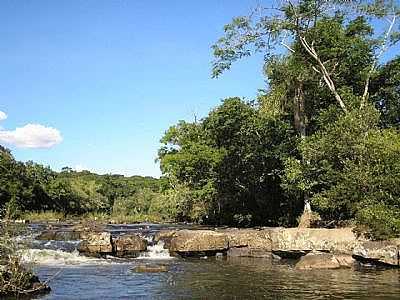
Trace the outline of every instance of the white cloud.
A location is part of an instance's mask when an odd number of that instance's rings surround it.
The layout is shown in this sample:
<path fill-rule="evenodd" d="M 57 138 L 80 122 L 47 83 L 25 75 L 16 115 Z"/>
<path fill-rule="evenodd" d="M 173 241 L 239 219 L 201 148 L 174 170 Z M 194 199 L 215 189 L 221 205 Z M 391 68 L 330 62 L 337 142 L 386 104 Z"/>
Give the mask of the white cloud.
<path fill-rule="evenodd" d="M 26 148 L 49 148 L 58 144 L 62 142 L 62 137 L 60 133 L 57 129 L 51 127 L 47 127 L 39 124 L 28 124 L 12 131 L 0 130 L 0 142 L 13 145 L 17 147 Z M 0 116 L 1 119 L 1 113 Z"/>
<path fill-rule="evenodd" d="M 7 119 L 7 114 L 2 111 L 0 111 L 0 121 L 2 121 L 6 119 Z"/>

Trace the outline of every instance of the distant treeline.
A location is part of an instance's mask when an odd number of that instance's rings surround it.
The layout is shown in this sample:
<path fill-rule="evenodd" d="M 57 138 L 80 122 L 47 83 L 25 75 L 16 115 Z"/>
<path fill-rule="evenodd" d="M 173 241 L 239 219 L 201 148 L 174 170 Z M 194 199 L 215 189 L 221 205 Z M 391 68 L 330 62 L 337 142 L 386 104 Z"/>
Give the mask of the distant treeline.
<path fill-rule="evenodd" d="M 16 161 L 8 149 L 0 146 L 0 206 L 3 210 L 3 215 L 12 218 L 17 218 L 27 211 L 49 211 L 60 212 L 66 215 L 80 215 L 88 213 L 100 213 L 111 214 L 116 213 L 120 215 L 158 213 L 162 211 L 157 200 L 162 188 L 161 180 L 150 177 L 135 176 L 127 177 L 120 175 L 100 175 L 85 171 L 77 172 L 67 167 L 63 168 L 61 172 L 56 172 L 47 167 L 30 161 L 26 163 Z"/>

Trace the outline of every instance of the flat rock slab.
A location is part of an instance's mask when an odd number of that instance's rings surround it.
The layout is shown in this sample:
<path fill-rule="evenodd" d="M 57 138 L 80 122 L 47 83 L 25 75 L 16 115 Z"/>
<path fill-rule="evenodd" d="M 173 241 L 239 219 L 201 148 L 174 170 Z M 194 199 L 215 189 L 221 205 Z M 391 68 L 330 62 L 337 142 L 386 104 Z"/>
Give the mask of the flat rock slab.
<path fill-rule="evenodd" d="M 343 253 L 351 255 L 353 250 L 360 242 L 353 232 L 351 228 L 327 229 L 301 228 L 275 228 L 270 230 L 270 234 L 272 242 L 272 250 L 277 252 L 292 251 L 302 251 L 306 252 L 311 251 L 326 251 L 338 253 Z"/>
<path fill-rule="evenodd" d="M 211 230 L 182 230 L 175 232 L 173 236 L 170 241 L 169 250 L 172 252 L 202 252 L 219 251 L 223 251 L 228 249 L 228 239 L 225 234 L 216 232 Z"/>
<path fill-rule="evenodd" d="M 247 247 L 251 249 L 261 249 L 271 251 L 272 249 L 271 231 L 266 229 L 262 230 L 254 229 L 228 229 L 226 230 L 217 231 L 226 235 L 228 239 L 229 248 L 236 247 Z"/>
<path fill-rule="evenodd" d="M 60 241 L 79 240 L 81 237 L 81 232 L 77 231 L 73 231 L 49 230 L 45 230 L 47 231 L 43 231 L 40 235 L 35 238 L 38 240 L 53 240 Z"/>

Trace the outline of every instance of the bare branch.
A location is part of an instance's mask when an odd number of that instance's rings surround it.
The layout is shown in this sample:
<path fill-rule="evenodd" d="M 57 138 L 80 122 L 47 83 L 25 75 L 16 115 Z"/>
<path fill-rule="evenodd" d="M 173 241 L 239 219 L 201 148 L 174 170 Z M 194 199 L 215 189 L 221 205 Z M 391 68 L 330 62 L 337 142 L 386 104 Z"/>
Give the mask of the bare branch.
<path fill-rule="evenodd" d="M 372 75 L 376 69 L 378 62 L 380 58 L 387 49 L 388 47 L 388 42 L 390 38 L 391 33 L 396 22 L 396 14 L 393 14 L 393 15 L 391 19 L 390 24 L 385 34 L 381 44 L 380 50 L 378 54 L 375 58 L 368 73 L 365 83 L 364 87 L 364 91 L 362 97 L 361 104 L 362 108 L 365 104 L 368 96 L 369 86 Z M 386 17 L 385 20 L 389 21 Z"/>

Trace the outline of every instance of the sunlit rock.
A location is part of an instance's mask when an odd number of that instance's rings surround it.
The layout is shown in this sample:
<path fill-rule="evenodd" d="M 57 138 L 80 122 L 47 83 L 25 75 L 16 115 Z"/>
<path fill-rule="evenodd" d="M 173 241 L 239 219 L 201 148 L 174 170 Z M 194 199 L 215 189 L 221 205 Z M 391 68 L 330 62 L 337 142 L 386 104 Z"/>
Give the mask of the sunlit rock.
<path fill-rule="evenodd" d="M 88 233 L 84 240 L 79 244 L 78 251 L 87 255 L 95 256 L 110 255 L 113 253 L 113 247 L 111 235 L 109 232 L 94 232 Z"/>
<path fill-rule="evenodd" d="M 143 238 L 138 235 L 132 234 L 128 234 L 130 235 L 124 235 L 120 236 L 115 239 L 114 240 L 114 244 L 116 256 L 121 257 L 136 257 L 141 251 L 145 251 L 147 248 L 147 241 Z"/>
<path fill-rule="evenodd" d="M 189 256 L 198 254 L 199 255 L 205 254 L 208 255 L 218 252 L 224 251 L 228 249 L 228 237 L 224 234 L 209 230 L 180 230 L 182 231 L 177 231 L 171 239 L 169 247 L 170 252 L 174 253 L 174 252 L 184 256 L 188 255 Z"/>

